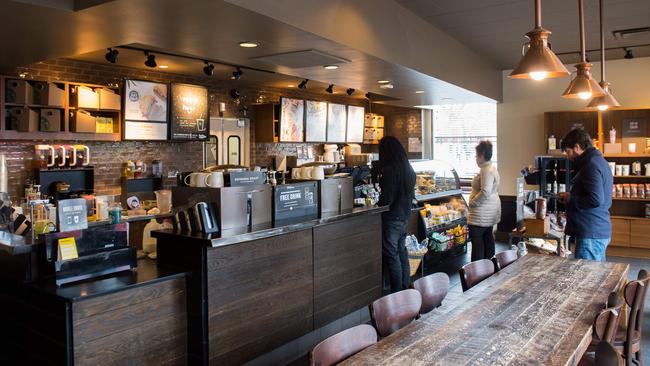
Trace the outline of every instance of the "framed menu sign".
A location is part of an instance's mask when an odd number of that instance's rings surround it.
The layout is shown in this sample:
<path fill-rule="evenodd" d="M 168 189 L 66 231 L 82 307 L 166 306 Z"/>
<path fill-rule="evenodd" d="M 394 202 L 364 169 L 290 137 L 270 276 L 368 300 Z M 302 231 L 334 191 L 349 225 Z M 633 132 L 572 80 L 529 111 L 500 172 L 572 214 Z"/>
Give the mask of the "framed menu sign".
<path fill-rule="evenodd" d="M 305 136 L 306 134 L 305 142 L 326 142 L 327 114 L 327 102 L 322 102 L 306 100 L 306 105 Z"/>
<path fill-rule="evenodd" d="M 172 140 L 207 140 L 209 135 L 209 127 L 208 92 L 207 88 L 201 86 L 185 84 L 172 84 L 171 89 L 171 121 L 170 132 Z"/>
<path fill-rule="evenodd" d="M 347 135 L 346 142 L 353 143 L 363 143 L 364 139 L 364 131 L 365 109 L 364 107 L 354 106 L 348 106 L 347 115 Z"/>
<path fill-rule="evenodd" d="M 304 116 L 304 101 L 305 100 L 281 97 L 280 134 L 279 138 L 280 142 L 303 142 Z"/>
<path fill-rule="evenodd" d="M 125 81 L 124 104 L 124 121 L 123 138 L 126 140 L 166 140 L 168 133 L 168 84 L 140 80 L 126 79 Z"/>
<path fill-rule="evenodd" d="M 346 138 L 346 106 L 341 104 L 337 104 L 329 103 L 328 106 L 327 133 L 327 142 L 345 142 Z"/>

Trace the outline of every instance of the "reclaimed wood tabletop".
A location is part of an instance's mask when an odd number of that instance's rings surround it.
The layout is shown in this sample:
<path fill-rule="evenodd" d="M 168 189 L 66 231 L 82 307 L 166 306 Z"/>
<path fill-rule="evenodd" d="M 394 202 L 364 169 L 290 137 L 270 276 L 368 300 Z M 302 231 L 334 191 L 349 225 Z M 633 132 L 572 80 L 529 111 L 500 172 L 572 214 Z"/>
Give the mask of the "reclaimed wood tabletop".
<path fill-rule="evenodd" d="M 592 324 L 597 314 L 604 306 L 610 292 L 618 290 L 625 284 L 629 265 L 621 263 L 603 263 L 591 261 L 566 259 L 554 256 L 529 254 L 454 299 L 444 301 L 442 306 L 345 361 L 343 365 L 576 365 L 586 350 L 591 340 Z"/>

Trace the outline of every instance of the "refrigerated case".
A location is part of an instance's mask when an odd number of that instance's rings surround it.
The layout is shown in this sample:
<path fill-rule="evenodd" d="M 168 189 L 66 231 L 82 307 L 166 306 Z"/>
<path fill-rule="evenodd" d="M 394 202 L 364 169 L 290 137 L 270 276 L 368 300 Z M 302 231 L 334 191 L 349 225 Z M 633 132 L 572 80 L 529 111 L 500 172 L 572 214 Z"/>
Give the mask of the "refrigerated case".
<path fill-rule="evenodd" d="M 466 252 L 468 240 L 467 219 L 469 208 L 461 190 L 460 181 L 457 173 L 451 164 L 435 160 L 414 160 L 410 162 L 416 174 L 415 194 L 416 206 L 413 210 L 409 222 L 409 233 L 417 236 L 420 241 L 429 238 L 429 250 L 421 262 L 418 274 L 431 270 L 444 261 L 455 256 Z"/>

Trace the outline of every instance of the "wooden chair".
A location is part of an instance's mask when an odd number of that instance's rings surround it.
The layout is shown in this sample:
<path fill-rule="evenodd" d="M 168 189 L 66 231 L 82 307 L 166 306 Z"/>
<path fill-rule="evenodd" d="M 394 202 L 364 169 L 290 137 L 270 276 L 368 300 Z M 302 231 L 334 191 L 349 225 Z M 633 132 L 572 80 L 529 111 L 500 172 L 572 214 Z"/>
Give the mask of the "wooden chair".
<path fill-rule="evenodd" d="M 593 328 L 592 340 L 587 352 L 589 353 L 597 351 L 598 347 L 601 343 L 607 343 L 613 346 L 614 342 L 620 322 L 620 317 L 624 303 L 620 296 L 617 292 L 611 292 L 608 298 L 606 308 L 599 313 L 594 321 Z M 580 361 L 579 366 L 583 366 L 594 365 L 594 360 L 585 354 Z"/>
<path fill-rule="evenodd" d="M 639 366 L 643 365 L 641 350 L 641 345 L 643 322 L 643 317 L 646 298 L 650 277 L 645 269 L 638 272 L 637 280 L 629 282 L 625 287 L 624 292 L 625 300 L 629 308 L 629 314 L 627 326 L 619 329 L 613 344 L 619 352 L 621 352 L 625 360 L 626 366 L 634 365 L 634 359 Z"/>
<path fill-rule="evenodd" d="M 310 363 L 311 366 L 327 366 L 336 364 L 350 357 L 377 342 L 377 334 L 375 330 L 372 326 L 366 324 L 362 324 L 340 332 L 324 340 L 315 346 L 309 355 Z"/>
<path fill-rule="evenodd" d="M 469 263 L 465 265 L 459 270 L 462 288 L 466 291 L 495 273 L 495 267 L 492 261 L 487 259 L 483 259 L 473 262 Z"/>
<path fill-rule="evenodd" d="M 421 294 L 422 300 L 422 304 L 419 313 L 424 314 L 429 312 L 435 308 L 441 305 L 442 301 L 447 295 L 449 287 L 449 276 L 445 273 L 439 272 L 420 278 L 413 283 L 413 287 Z"/>
<path fill-rule="evenodd" d="M 492 259 L 496 272 L 506 267 L 518 259 L 517 250 L 508 250 L 501 252 L 497 253 Z"/>
<path fill-rule="evenodd" d="M 419 292 L 414 289 L 406 289 L 383 297 L 370 304 L 370 312 L 373 323 L 380 337 L 385 337 L 398 330 L 411 322 L 418 316 L 422 302 L 422 298 Z"/>
<path fill-rule="evenodd" d="M 613 345 L 609 343 L 605 342 L 601 342 L 597 347 L 595 353 L 595 366 L 623 366 L 623 360 L 621 356 Z"/>

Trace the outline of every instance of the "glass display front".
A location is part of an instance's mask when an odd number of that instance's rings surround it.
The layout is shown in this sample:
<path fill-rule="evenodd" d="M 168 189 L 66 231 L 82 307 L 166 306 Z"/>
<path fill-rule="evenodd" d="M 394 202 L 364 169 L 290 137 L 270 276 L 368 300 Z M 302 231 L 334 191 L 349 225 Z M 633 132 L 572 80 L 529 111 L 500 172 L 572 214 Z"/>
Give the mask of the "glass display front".
<path fill-rule="evenodd" d="M 449 164 L 441 161 L 433 160 L 418 160 L 410 162 L 416 174 L 415 198 L 419 201 L 424 201 L 450 194 L 460 194 L 460 182 L 457 174 L 454 168 Z"/>

